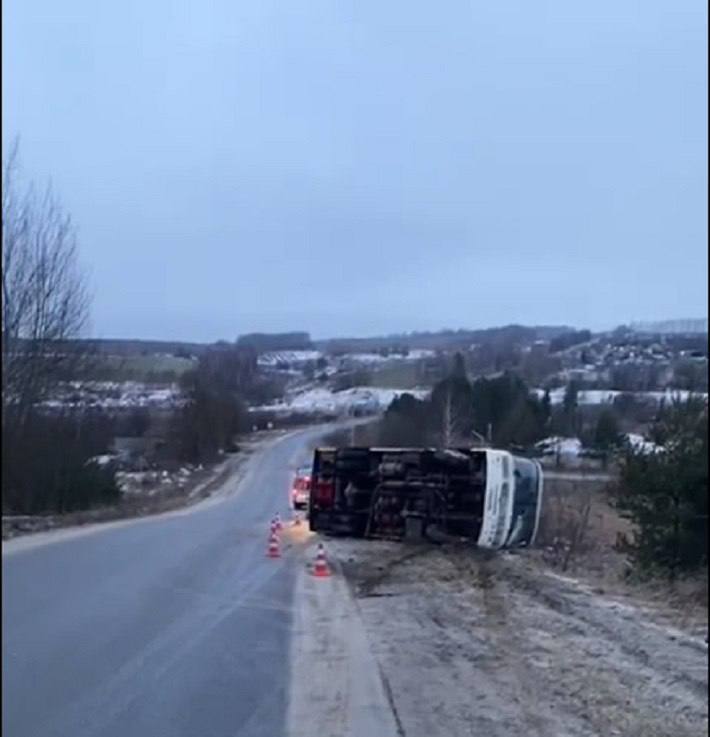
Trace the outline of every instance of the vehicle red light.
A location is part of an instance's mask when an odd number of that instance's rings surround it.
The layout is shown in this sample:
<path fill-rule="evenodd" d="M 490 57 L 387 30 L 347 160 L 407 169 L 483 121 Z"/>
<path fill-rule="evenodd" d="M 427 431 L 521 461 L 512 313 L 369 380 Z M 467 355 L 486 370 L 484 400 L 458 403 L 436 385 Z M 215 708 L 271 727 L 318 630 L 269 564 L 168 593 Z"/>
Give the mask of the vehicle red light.
<path fill-rule="evenodd" d="M 334 483 L 327 481 L 319 481 L 321 482 L 316 482 L 314 490 L 314 498 L 318 504 L 328 504 L 333 501 L 335 489 Z"/>

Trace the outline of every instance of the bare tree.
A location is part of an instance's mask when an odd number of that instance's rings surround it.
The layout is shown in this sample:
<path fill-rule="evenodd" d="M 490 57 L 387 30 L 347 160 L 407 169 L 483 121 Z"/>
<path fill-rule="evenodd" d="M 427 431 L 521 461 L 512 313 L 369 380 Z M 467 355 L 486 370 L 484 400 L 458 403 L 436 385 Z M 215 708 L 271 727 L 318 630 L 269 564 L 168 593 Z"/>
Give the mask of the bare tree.
<path fill-rule="evenodd" d="M 449 385 L 446 389 L 441 408 L 441 425 L 439 435 L 441 447 L 448 448 L 458 445 L 471 445 L 471 438 L 467 436 L 466 428 L 467 424 L 465 415 L 457 405 L 452 389 Z"/>
<path fill-rule="evenodd" d="M 18 144 L 16 140 L 3 167 L 2 230 L 2 387 L 4 412 L 10 410 L 14 422 L 21 423 L 32 406 L 44 396 L 61 368 L 77 360 L 77 350 L 68 341 L 79 336 L 88 319 L 89 297 L 86 281 L 77 261 L 76 232 L 70 217 L 63 209 L 49 184 L 40 195 L 33 185 L 22 189 L 18 179 Z"/>
<path fill-rule="evenodd" d="M 588 553 L 595 547 L 597 541 L 590 539 L 592 522 L 591 517 L 593 494 L 592 489 L 584 489 L 576 482 L 553 482 L 546 494 L 541 520 L 541 528 L 537 543 L 544 547 L 546 561 L 566 572 L 577 557 L 583 554 Z"/>
<path fill-rule="evenodd" d="M 446 394 L 443 404 L 442 411 L 441 444 L 444 447 L 451 447 L 453 437 L 456 431 L 454 416 L 454 410 L 450 389 Z"/>

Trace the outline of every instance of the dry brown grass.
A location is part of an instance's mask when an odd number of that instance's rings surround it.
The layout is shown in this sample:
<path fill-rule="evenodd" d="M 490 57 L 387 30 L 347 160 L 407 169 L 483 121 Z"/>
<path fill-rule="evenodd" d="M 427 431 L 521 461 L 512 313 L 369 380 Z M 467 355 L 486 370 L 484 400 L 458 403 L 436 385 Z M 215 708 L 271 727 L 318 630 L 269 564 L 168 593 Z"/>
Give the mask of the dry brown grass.
<path fill-rule="evenodd" d="M 631 533 L 632 527 L 609 503 L 607 485 L 603 483 L 550 480 L 546 484 L 546 491 L 539 532 L 537 557 L 546 565 L 571 574 L 587 582 L 599 591 L 630 598 L 640 604 L 645 604 L 653 610 L 654 618 L 684 628 L 700 631 L 707 627 L 708 605 L 708 587 L 707 570 L 671 582 L 665 579 L 643 580 L 635 576 L 626 556 L 615 548 L 619 535 Z"/>
<path fill-rule="evenodd" d="M 629 526 L 608 503 L 606 486 L 603 482 L 556 480 L 547 481 L 542 511 L 538 543 L 543 552 L 543 557 L 547 563 L 564 571 L 582 568 L 604 572 L 611 567 L 616 572 L 621 570 L 623 558 L 614 548 L 618 535 L 630 531 Z"/>

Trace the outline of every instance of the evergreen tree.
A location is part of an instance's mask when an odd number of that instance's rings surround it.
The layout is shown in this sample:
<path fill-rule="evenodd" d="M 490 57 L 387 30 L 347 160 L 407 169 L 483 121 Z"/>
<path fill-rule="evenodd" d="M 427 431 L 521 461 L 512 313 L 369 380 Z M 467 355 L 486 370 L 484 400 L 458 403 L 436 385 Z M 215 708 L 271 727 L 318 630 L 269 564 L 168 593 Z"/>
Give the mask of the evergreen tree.
<path fill-rule="evenodd" d="M 579 389 L 577 381 L 570 381 L 566 388 L 563 403 L 563 407 L 568 414 L 576 411 L 578 404 L 578 393 Z"/>
<path fill-rule="evenodd" d="M 416 399 L 413 395 L 405 393 L 393 400 L 387 410 L 380 426 L 380 435 L 379 442 L 386 446 L 422 446 L 428 444 L 427 432 L 429 403 Z"/>
<path fill-rule="evenodd" d="M 459 351 L 454 356 L 452 369 L 450 374 L 451 378 L 458 379 L 467 379 L 467 375 L 464 357 Z"/>
<path fill-rule="evenodd" d="M 551 405 L 551 398 L 549 389 L 546 389 L 543 398 L 541 402 L 541 415 L 543 422 L 544 427 L 546 428 L 550 425 L 552 412 Z"/>
<path fill-rule="evenodd" d="M 577 381 L 570 381 L 566 388 L 563 403 L 563 411 L 565 430 L 566 434 L 575 436 L 578 432 L 578 415 L 577 411 L 578 403 L 578 393 L 579 389 Z"/>
<path fill-rule="evenodd" d="M 525 445 L 540 439 L 544 430 L 545 423 L 543 406 L 530 393 L 528 386 L 515 374 L 507 372 L 501 376 L 491 379 L 480 379 L 475 382 L 472 389 L 475 424 L 474 429 L 482 435 L 487 435 L 489 426 L 493 428 L 492 439 L 495 445 L 505 446 L 512 444 Z"/>
<path fill-rule="evenodd" d="M 614 499 L 617 509 L 634 524 L 634 535 L 622 538 L 621 546 L 642 570 L 661 569 L 673 577 L 681 571 L 707 566 L 708 473 L 707 406 L 705 402 L 691 398 L 686 402 L 677 402 L 665 410 L 654 426 L 652 435 L 655 441 L 664 445 L 657 453 L 629 447 L 623 461 L 620 480 Z"/>
<path fill-rule="evenodd" d="M 601 413 L 597 421 L 594 436 L 594 443 L 595 447 L 601 450 L 608 451 L 615 447 L 619 446 L 621 442 L 621 435 L 617 418 L 613 410 L 606 408 Z"/>

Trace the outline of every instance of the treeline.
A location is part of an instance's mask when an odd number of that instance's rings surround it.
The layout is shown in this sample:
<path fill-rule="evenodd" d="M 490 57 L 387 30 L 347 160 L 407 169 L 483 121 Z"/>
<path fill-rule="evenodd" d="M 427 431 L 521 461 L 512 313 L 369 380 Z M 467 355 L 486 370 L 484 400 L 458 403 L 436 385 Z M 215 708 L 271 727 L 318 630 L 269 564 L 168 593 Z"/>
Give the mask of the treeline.
<path fill-rule="evenodd" d="M 589 342 L 592 336 L 590 330 L 580 330 L 567 332 L 553 338 L 550 342 L 550 353 L 556 353 L 575 346 Z"/>
<path fill-rule="evenodd" d="M 538 441 L 549 436 L 578 437 L 587 448 L 595 450 L 602 460 L 610 460 L 626 443 L 624 432 L 641 424 L 652 422 L 658 417 L 658 409 L 628 394 L 619 395 L 613 405 L 585 407 L 579 405 L 580 383 L 573 381 L 566 386 L 562 402 L 556 406 L 552 405 L 549 390 L 538 397 L 532 393 L 529 386 L 516 372 L 508 371 L 489 378 L 468 379 L 463 357 L 457 354 L 445 378 L 436 383 L 429 398 L 424 401 L 406 393 L 394 400 L 388 408 L 381 423 L 377 441 L 387 445 L 444 445 L 453 439 L 467 446 L 472 441 L 485 441 L 498 447 L 530 448 Z"/>
<path fill-rule="evenodd" d="M 26 514 L 63 513 L 90 508 L 119 501 L 120 493 L 112 470 L 88 461 L 92 457 L 106 452 L 114 436 L 114 426 L 112 418 L 100 411 L 55 415 L 33 411 L 26 415 L 21 425 L 11 425 L 3 421 L 2 436 L 2 513 Z"/>
<path fill-rule="evenodd" d="M 278 333 L 252 333 L 239 336 L 236 342 L 237 348 L 253 349 L 258 353 L 262 353 L 275 351 L 310 350 L 314 347 L 308 332 L 296 332 Z"/>
<path fill-rule="evenodd" d="M 320 348 L 330 353 L 365 352 L 404 346 L 410 349 L 451 350 L 467 350 L 471 345 L 506 344 L 529 344 L 539 339 L 549 340 L 561 334 L 570 332 L 570 328 L 562 326 L 532 326 L 508 325 L 497 327 L 473 330 L 469 329 L 447 330 L 432 332 L 414 332 L 367 338 L 340 338 L 323 341 L 318 344 Z"/>
<path fill-rule="evenodd" d="M 456 353 L 449 375 L 435 385 L 429 398 L 422 401 L 409 394 L 403 394 L 392 402 L 381 423 L 379 441 L 386 445 L 470 445 L 476 442 L 490 442 L 500 447 L 515 445 L 530 445 L 545 436 L 550 423 L 551 411 L 549 397 L 538 400 L 521 378 L 509 372 L 490 379 L 480 378 L 471 383 L 467 376 L 463 357 Z"/>
<path fill-rule="evenodd" d="M 200 355 L 207 350 L 208 344 L 190 343 L 175 341 L 144 340 L 136 339 L 91 339 L 76 341 L 82 345 L 82 350 L 90 350 L 98 355 L 127 357 L 157 355 L 169 355 L 187 358 Z"/>
<path fill-rule="evenodd" d="M 263 404 L 282 394 L 282 388 L 276 378 L 263 379 L 258 370 L 256 348 L 237 344 L 220 343 L 212 347 L 201 356 L 195 369 L 186 372 L 181 378 L 180 383 L 188 401 L 176 417 L 172 428 L 171 437 L 178 459 L 193 462 L 202 462 L 210 460 L 220 452 L 234 447 L 236 435 L 248 430 L 251 424 L 245 403 Z"/>
<path fill-rule="evenodd" d="M 391 403 L 380 426 L 380 440 L 383 444 L 448 445 L 453 440 L 464 445 L 485 441 L 499 447 L 529 447 L 549 435 L 582 436 L 586 444 L 608 453 L 622 441 L 617 409 L 605 409 L 588 419 L 578 405 L 579 386 L 573 381 L 567 386 L 562 404 L 552 407 L 549 390 L 539 397 L 532 393 L 530 387 L 516 372 L 506 371 L 489 378 L 468 379 L 463 357 L 457 353 L 448 375 L 434 386 L 429 399 L 419 400 L 406 393 Z"/>

